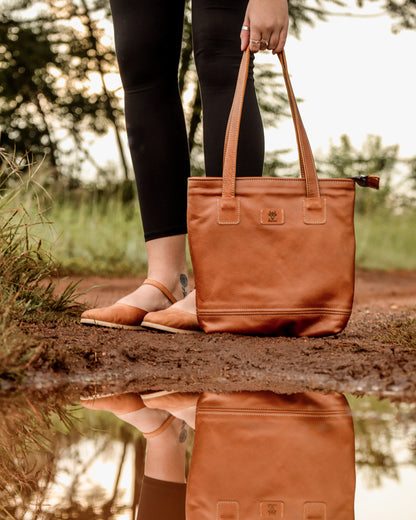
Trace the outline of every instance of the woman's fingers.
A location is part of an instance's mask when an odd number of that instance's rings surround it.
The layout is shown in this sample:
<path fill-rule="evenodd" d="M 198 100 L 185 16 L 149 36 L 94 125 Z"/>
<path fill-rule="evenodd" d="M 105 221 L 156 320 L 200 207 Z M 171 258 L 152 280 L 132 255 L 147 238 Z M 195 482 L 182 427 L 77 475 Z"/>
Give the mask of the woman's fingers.
<path fill-rule="evenodd" d="M 248 24 L 248 20 L 245 20 L 242 26 L 241 33 L 240 31 L 241 47 L 241 51 L 245 51 L 249 44 L 250 34 L 250 28 Z"/>
<path fill-rule="evenodd" d="M 261 48 L 262 41 L 261 36 L 257 31 L 253 30 L 250 34 L 250 48 L 251 52 L 258 52 Z"/>
<path fill-rule="evenodd" d="M 286 42 L 288 30 L 287 26 L 280 31 L 278 43 L 273 49 L 273 54 L 277 54 L 277 53 L 282 51 Z M 271 47 L 268 48 L 271 49 Z"/>
<path fill-rule="evenodd" d="M 241 38 L 241 50 L 245 50 L 249 46 L 253 53 L 267 49 L 272 50 L 274 54 L 282 50 L 286 41 L 289 20 L 288 13 L 287 0 L 249 0 L 243 25 L 240 36 Z"/>

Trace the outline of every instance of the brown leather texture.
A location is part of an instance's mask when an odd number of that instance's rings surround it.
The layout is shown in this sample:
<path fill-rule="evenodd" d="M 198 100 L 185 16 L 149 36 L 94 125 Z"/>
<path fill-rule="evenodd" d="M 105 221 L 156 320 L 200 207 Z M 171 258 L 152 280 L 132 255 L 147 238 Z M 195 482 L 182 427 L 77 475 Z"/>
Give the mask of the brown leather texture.
<path fill-rule="evenodd" d="M 346 326 L 352 309 L 354 285 L 355 242 L 354 221 L 355 180 L 351 179 L 318 179 L 310 145 L 299 112 L 291 85 L 284 53 L 279 55 L 290 102 L 299 152 L 300 178 L 252 177 L 236 177 L 236 162 L 240 119 L 249 62 L 249 50 L 243 56 L 233 103 L 230 113 L 225 140 L 223 177 L 190 178 L 188 182 L 188 228 L 190 249 L 195 278 L 197 310 L 200 325 L 205 332 L 231 332 L 249 334 L 300 336 L 320 336 L 338 333 Z"/>
<path fill-rule="evenodd" d="M 197 404 L 196 430 L 187 488 L 186 520 L 262 520 L 266 519 L 293 520 L 354 520 L 355 462 L 354 431 L 350 410 L 346 399 L 340 394 L 325 394 L 312 393 L 285 395 L 278 395 L 271 392 L 242 392 L 228 395 L 204 393 Z"/>

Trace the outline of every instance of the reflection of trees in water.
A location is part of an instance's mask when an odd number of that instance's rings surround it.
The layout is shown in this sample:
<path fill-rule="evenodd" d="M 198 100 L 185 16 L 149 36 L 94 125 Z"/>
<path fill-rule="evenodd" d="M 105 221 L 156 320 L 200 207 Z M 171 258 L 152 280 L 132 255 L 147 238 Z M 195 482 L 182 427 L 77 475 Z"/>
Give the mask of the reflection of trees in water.
<path fill-rule="evenodd" d="M 69 433 L 65 438 L 66 446 L 63 454 L 67 462 L 72 461 L 66 468 L 67 474 L 71 476 L 71 483 L 67 486 L 60 505 L 54 507 L 51 511 L 42 513 L 38 518 L 42 520 L 62 519 L 109 520 L 117 518 L 120 514 L 130 513 L 132 520 L 138 503 L 144 466 L 145 442 L 139 433 L 132 427 L 116 419 L 112 414 L 80 411 L 81 420 L 77 425 L 77 431 Z M 91 467 L 99 457 L 112 460 L 114 477 L 111 491 L 107 490 L 97 481 L 85 489 L 85 482 L 82 478 L 90 472 Z M 134 473 L 132 477 L 135 484 L 133 499 L 133 504 L 125 505 L 120 488 L 120 481 L 127 458 L 129 446 L 134 447 L 135 456 Z M 86 459 L 80 440 L 93 440 L 93 449 Z"/>
<path fill-rule="evenodd" d="M 43 451 L 31 450 L 21 469 L 27 473 L 20 486 L 11 480 L 5 489 L 0 488 L 0 518 L 10 518 L 5 511 L 17 520 L 50 520 L 54 519 L 111 520 L 126 512 L 133 518 L 138 504 L 144 465 L 145 441 L 137 430 L 105 412 L 82 410 L 70 411 L 75 420 L 73 426 L 59 423 L 60 432 L 53 437 L 50 432 L 50 422 L 37 430 L 38 447 L 44 446 Z M 384 478 L 397 479 L 399 465 L 405 463 L 416 465 L 416 406 L 401 405 L 395 406 L 386 401 L 367 398 L 349 399 L 353 410 L 356 438 L 356 462 L 370 485 L 378 487 Z M 96 482 L 86 484 L 86 477 L 95 461 L 100 457 L 113 462 L 113 475 L 112 488 L 107 490 L 101 485 L 98 474 Z M 131 449 L 135 452 L 134 479 L 135 483 L 132 504 L 126 505 L 120 489 L 120 479 Z M 13 413 L 8 413 L 8 432 L 13 431 Z M 19 427 L 24 432 L 21 413 L 15 415 L 19 420 Z M 403 442 L 410 451 L 406 452 L 407 459 L 403 459 Z M 52 498 L 58 504 L 52 508 L 47 505 Z M 0 437 L 0 449 L 5 449 L 4 437 Z M 15 453 L 22 449 L 14 446 Z M 89 441 L 87 454 L 85 441 Z M 59 483 L 66 480 L 65 487 Z"/>
<path fill-rule="evenodd" d="M 374 487 L 381 487 L 383 478 L 398 480 L 399 474 L 399 466 L 405 464 L 416 465 L 416 406 L 403 404 L 393 405 L 387 400 L 379 401 L 374 398 L 367 397 L 350 400 L 353 412 L 356 441 L 356 467 L 360 468 L 369 486 Z"/>
<path fill-rule="evenodd" d="M 15 480 L 11 479 L 8 486 L 0 489 L 0 518 L 6 518 L 38 520 L 69 519 L 110 520 L 116 518 L 122 513 L 130 512 L 132 517 L 138 503 L 144 466 L 145 441 L 136 430 L 107 413 L 91 413 L 84 410 L 77 410 L 72 413 L 74 420 L 72 425 L 58 424 L 59 431 L 54 436 L 49 428 L 52 423 L 43 424 L 44 432 L 40 431 L 42 427 L 41 423 L 37 424 L 36 435 L 43 437 L 43 452 L 33 448 L 15 467 L 22 473 Z M 113 488 L 108 492 L 98 481 L 91 485 L 85 486 L 85 478 L 95 461 L 100 458 L 111 459 L 114 470 Z M 122 503 L 123 496 L 120 491 L 120 480 L 127 457 L 128 447 L 134 447 L 135 457 L 134 473 L 133 477 L 135 484 L 133 504 L 127 506 Z M 9 416 L 9 431 L 13 430 L 13 420 L 18 420 L 21 426 L 21 413 Z M 5 449 L 5 436 L 0 437 L 0 448 Z M 90 440 L 88 454 L 85 453 L 85 442 L 79 442 Z M 31 441 L 31 448 L 40 447 Z M 13 469 L 9 467 L 10 477 Z M 48 504 L 58 502 L 52 507 Z"/>

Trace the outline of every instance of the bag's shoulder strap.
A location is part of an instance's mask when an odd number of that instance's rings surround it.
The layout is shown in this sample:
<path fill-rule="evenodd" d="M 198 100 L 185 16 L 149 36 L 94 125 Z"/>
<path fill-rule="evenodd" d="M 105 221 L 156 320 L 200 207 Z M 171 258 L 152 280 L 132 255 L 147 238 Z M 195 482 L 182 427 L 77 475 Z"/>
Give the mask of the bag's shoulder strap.
<path fill-rule="evenodd" d="M 250 60 L 250 52 L 248 48 L 244 53 L 241 62 L 232 106 L 227 125 L 224 149 L 223 172 L 223 197 L 229 198 L 235 196 L 235 187 L 236 165 L 239 130 Z M 282 69 L 295 129 L 299 158 L 301 176 L 306 180 L 306 196 L 309 198 L 315 198 L 320 196 L 319 185 L 315 164 L 311 148 L 299 111 L 290 81 L 285 54 L 283 50 L 282 52 L 278 54 Z"/>

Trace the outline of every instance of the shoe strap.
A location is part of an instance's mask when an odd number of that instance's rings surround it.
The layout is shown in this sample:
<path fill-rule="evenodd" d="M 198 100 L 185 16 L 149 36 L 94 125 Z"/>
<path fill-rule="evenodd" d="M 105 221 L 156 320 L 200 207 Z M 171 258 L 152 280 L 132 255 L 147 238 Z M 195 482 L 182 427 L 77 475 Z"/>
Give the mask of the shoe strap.
<path fill-rule="evenodd" d="M 146 433 L 142 433 L 143 437 L 147 438 L 145 439 L 153 438 L 163 433 L 170 425 L 175 418 L 173 415 L 170 415 L 162 424 L 161 426 L 152 432 Z"/>
<path fill-rule="evenodd" d="M 149 279 L 145 279 L 143 283 L 144 284 L 151 285 L 156 287 L 169 299 L 172 304 L 177 302 L 177 300 L 169 290 L 161 283 L 155 280 Z"/>

